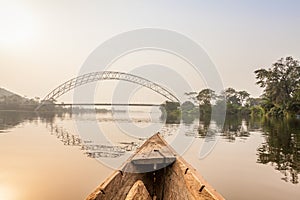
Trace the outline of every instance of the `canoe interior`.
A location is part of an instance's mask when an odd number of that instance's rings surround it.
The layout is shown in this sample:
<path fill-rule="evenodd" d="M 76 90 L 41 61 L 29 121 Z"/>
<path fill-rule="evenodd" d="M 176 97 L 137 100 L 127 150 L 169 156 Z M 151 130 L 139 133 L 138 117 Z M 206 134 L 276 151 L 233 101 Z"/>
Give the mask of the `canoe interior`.
<path fill-rule="evenodd" d="M 208 185 L 196 171 L 178 155 L 174 161 L 173 158 L 174 152 L 171 153 L 165 150 L 165 154 L 169 158 L 165 160 L 165 164 L 159 156 L 159 160 L 152 156 L 150 160 L 138 162 L 138 164 L 134 164 L 133 160 L 138 161 L 134 158 L 140 157 L 139 152 L 147 153 L 141 150 L 148 146 L 149 148 L 149 142 L 157 141 L 158 144 L 162 141 L 168 146 L 162 138 L 158 135 L 155 135 L 139 149 L 136 154 L 131 157 L 121 170 L 115 172 L 91 194 L 87 198 L 87 200 L 110 200 L 114 199 L 119 200 L 131 200 L 135 199 L 144 200 L 156 199 L 157 200 L 172 199 L 176 200 L 177 199 L 200 199 L 213 200 L 217 199 L 220 200 L 225 199 L 215 191 L 212 187 Z M 143 170 L 147 167 L 150 170 L 137 173 L 129 170 L 133 169 L 138 170 L 141 166 Z M 150 161 L 151 160 L 158 163 L 151 164 Z M 158 146 L 156 144 L 154 150 Z M 153 151 L 151 147 L 149 151 Z"/>

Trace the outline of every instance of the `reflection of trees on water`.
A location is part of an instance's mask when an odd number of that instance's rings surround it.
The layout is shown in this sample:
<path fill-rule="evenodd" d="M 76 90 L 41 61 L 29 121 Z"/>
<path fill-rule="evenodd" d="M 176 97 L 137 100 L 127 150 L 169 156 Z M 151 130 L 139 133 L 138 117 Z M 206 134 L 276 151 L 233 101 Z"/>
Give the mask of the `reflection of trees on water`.
<path fill-rule="evenodd" d="M 236 140 L 236 138 L 240 138 L 245 139 L 250 136 L 250 132 L 248 130 L 248 121 L 239 117 L 227 117 L 224 124 L 221 135 L 222 136 L 230 142 L 232 142 Z"/>
<path fill-rule="evenodd" d="M 39 113 L 33 112 L 10 111 L 0 111 L 0 131 L 2 130 L 6 130 L 17 126 L 22 123 L 27 122 L 31 123 L 31 122 L 39 120 L 44 123 L 53 123 L 55 118 L 59 116 L 63 118 L 64 114 L 59 114 L 52 112 L 43 112 Z"/>
<path fill-rule="evenodd" d="M 37 118 L 36 114 L 31 112 L 23 112 L 5 111 L 0 111 L 0 132 L 4 132 L 8 129 L 12 128 L 26 121 L 31 122 Z"/>
<path fill-rule="evenodd" d="M 207 135 L 211 135 L 211 133 L 209 133 L 209 129 L 211 121 L 212 121 L 210 115 L 208 116 L 206 116 L 199 118 L 198 135 L 201 137 L 206 137 Z"/>
<path fill-rule="evenodd" d="M 57 125 L 50 124 L 51 134 L 56 136 L 64 145 L 72 146 L 76 146 L 80 147 L 81 151 L 82 149 L 88 157 L 95 158 L 105 157 L 114 158 L 119 157 L 125 154 L 126 151 L 135 151 L 138 145 L 137 143 L 133 142 L 121 142 L 119 146 L 115 145 L 109 145 L 95 144 L 94 145 L 92 141 L 86 141 L 81 139 L 79 135 L 75 135 L 71 133 L 62 127 L 60 127 Z"/>
<path fill-rule="evenodd" d="M 263 128 L 261 128 L 262 120 L 259 118 L 247 118 L 239 116 L 227 116 L 223 124 L 223 118 L 220 116 L 215 116 L 211 117 L 210 115 L 207 116 L 203 116 L 199 118 L 198 135 L 201 137 L 205 137 L 210 134 L 213 134 L 208 132 L 213 132 L 216 136 L 219 132 L 222 137 L 230 142 L 234 142 L 237 138 L 246 139 L 250 136 L 250 132 L 253 131 L 259 131 Z"/>
<path fill-rule="evenodd" d="M 258 163 L 266 164 L 270 163 L 274 166 L 276 170 L 280 171 L 284 176 L 282 179 L 287 182 L 289 181 L 294 184 L 299 183 L 300 163 L 300 120 L 284 120 L 268 119 L 263 124 L 263 129 L 266 140 L 258 149 Z"/>
<path fill-rule="evenodd" d="M 206 137 L 213 137 L 217 135 L 221 135 L 222 137 L 230 142 L 234 142 L 237 138 L 241 138 L 245 139 L 250 136 L 250 134 L 248 130 L 249 123 L 247 120 L 237 117 L 227 117 L 224 122 L 224 124 L 222 124 L 222 119 L 218 119 L 218 117 L 212 117 L 208 116 L 204 116 L 199 119 L 198 132 L 198 136 L 203 138 Z"/>
<path fill-rule="evenodd" d="M 57 115 L 53 112 L 40 112 L 42 113 L 38 113 L 39 118 L 41 122 L 48 124 L 48 123 L 50 124 L 54 122 L 55 118 Z"/>
<path fill-rule="evenodd" d="M 230 142 L 234 142 L 238 138 L 247 139 L 250 135 L 250 131 L 264 131 L 265 142 L 258 147 L 257 152 L 258 157 L 257 162 L 263 164 L 270 164 L 283 174 L 283 180 L 296 184 L 299 182 L 300 166 L 300 120 L 292 120 L 257 118 L 244 119 L 239 117 L 227 117 L 222 128 L 222 120 L 215 117 L 205 116 L 195 119 L 192 124 L 190 119 L 185 121 L 184 126 L 185 136 L 203 138 L 212 140 L 219 136 Z M 51 133 L 61 141 L 64 145 L 71 146 L 78 146 L 88 156 L 93 158 L 106 157 L 118 157 L 124 155 L 126 151 L 134 151 L 139 144 L 132 142 L 125 142 L 114 145 L 108 145 L 94 144 L 90 141 L 84 141 L 77 135 L 71 133 L 64 128 L 55 125 L 55 121 L 59 118 L 63 121 L 68 116 L 64 113 L 59 114 L 51 112 L 36 113 L 32 112 L 22 112 L 2 111 L 0 114 L 0 134 L 16 126 L 25 122 L 34 122 L 39 121 L 46 124 L 51 130 Z M 181 125 L 177 124 L 166 124 L 160 131 L 163 136 L 170 136 L 176 133 Z M 133 122 L 148 122 L 141 119 L 130 121 Z M 99 119 L 99 121 L 109 121 L 113 119 Z"/>
<path fill-rule="evenodd" d="M 238 138 L 247 139 L 250 135 L 250 131 L 263 131 L 266 142 L 265 142 L 257 149 L 258 153 L 258 163 L 267 164 L 271 164 L 284 175 L 283 180 L 289 182 L 296 184 L 299 183 L 300 165 L 300 120 L 269 119 L 263 118 L 254 118 L 244 119 L 232 116 L 225 119 L 224 125 L 221 131 L 221 136 L 230 142 L 234 142 Z M 206 138 L 211 135 L 216 135 L 216 133 L 211 133 L 211 130 L 218 130 L 213 128 L 212 127 L 212 123 L 216 123 L 219 128 L 220 124 L 217 119 L 203 118 L 199 119 L 198 136 L 201 137 Z"/>

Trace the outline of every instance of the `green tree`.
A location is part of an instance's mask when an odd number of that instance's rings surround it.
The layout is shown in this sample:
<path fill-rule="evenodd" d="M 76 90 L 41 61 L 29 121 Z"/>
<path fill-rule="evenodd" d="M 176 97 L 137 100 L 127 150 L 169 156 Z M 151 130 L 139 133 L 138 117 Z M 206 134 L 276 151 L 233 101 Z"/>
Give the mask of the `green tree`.
<path fill-rule="evenodd" d="M 246 100 L 246 104 L 248 107 L 259 106 L 261 103 L 262 99 L 261 98 L 257 98 L 250 97 Z"/>
<path fill-rule="evenodd" d="M 166 123 L 180 123 L 181 113 L 180 109 L 179 108 L 180 106 L 178 102 L 171 102 L 167 101 L 163 104 L 161 104 L 160 109 L 162 113 L 161 119 L 162 118 L 166 118 Z"/>
<path fill-rule="evenodd" d="M 223 94 L 225 97 L 228 105 L 229 104 L 237 106 L 240 106 L 241 104 L 240 105 L 240 100 L 238 96 L 238 92 L 234 89 L 229 87 L 230 88 L 228 88 L 223 91 Z"/>
<path fill-rule="evenodd" d="M 196 97 L 199 103 L 199 106 L 200 114 L 210 114 L 211 112 L 211 101 L 216 99 L 216 96 L 215 91 L 214 91 L 210 89 L 206 88 L 206 89 L 201 90 L 197 96 Z"/>
<path fill-rule="evenodd" d="M 211 105 L 211 101 L 215 99 L 216 97 L 215 91 L 212 90 L 207 88 L 208 89 L 205 89 L 201 90 L 197 96 L 198 97 L 196 97 L 199 102 L 200 105 Z"/>
<path fill-rule="evenodd" d="M 299 62 L 291 57 L 285 57 L 287 58 L 282 58 L 272 65 L 272 67 L 268 69 L 259 69 L 255 71 L 257 82 L 255 83 L 264 89 L 263 96 L 264 102 L 263 106 L 266 111 L 270 114 L 278 115 L 284 112 L 292 112 L 296 113 L 299 112 L 299 107 L 300 107 L 298 98 L 300 85 L 300 67 Z"/>
<path fill-rule="evenodd" d="M 244 91 L 238 91 L 237 94 L 239 100 L 239 104 L 241 105 L 245 105 L 247 101 L 250 97 L 250 94 L 248 92 Z"/>
<path fill-rule="evenodd" d="M 248 92 L 244 91 L 238 91 L 233 88 L 229 87 L 222 92 L 222 96 L 220 97 L 225 97 L 227 110 L 226 111 L 227 114 L 233 115 L 238 114 L 245 115 L 249 115 L 251 111 L 250 110 L 248 102 L 249 97 L 250 99 L 250 95 Z"/>
<path fill-rule="evenodd" d="M 226 113 L 231 115 L 238 114 L 239 112 L 239 107 L 241 106 L 240 101 L 238 97 L 238 92 L 234 89 L 229 87 L 222 92 L 222 96 L 225 97 L 226 104 L 227 110 L 226 108 Z"/>

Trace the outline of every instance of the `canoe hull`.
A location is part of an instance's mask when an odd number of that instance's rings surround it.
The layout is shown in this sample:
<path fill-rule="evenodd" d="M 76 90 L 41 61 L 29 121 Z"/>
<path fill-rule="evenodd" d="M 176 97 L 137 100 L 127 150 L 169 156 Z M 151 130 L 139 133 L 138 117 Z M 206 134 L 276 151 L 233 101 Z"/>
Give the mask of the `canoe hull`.
<path fill-rule="evenodd" d="M 133 191 L 139 192 L 141 195 L 136 195 L 140 200 L 149 198 L 158 200 L 169 199 L 179 200 L 183 199 L 192 200 L 223 200 L 224 198 L 218 193 L 201 177 L 199 173 L 180 156 L 176 156 L 176 161 L 169 163 L 169 162 L 156 170 L 152 168 L 150 171 L 146 171 L 139 173 L 132 172 L 125 169 L 132 169 L 135 165 L 132 161 L 135 156 L 151 142 L 163 142 L 165 146 L 171 149 L 173 155 L 176 155 L 175 151 L 169 146 L 159 134 L 155 134 L 142 145 L 138 150 L 125 164 L 122 170 L 116 171 L 91 194 L 87 198 L 86 200 L 109 200 L 113 199 L 120 200 L 127 200 L 131 198 L 129 196 L 134 197 Z M 147 166 L 151 166 L 151 164 L 147 162 Z M 142 181 L 143 185 L 140 185 Z"/>

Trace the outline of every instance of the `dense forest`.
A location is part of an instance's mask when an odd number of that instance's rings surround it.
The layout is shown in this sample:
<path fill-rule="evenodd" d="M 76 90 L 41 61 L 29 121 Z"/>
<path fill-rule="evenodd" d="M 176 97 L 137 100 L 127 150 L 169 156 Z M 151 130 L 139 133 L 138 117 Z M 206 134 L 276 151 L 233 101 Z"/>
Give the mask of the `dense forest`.
<path fill-rule="evenodd" d="M 257 80 L 256 84 L 263 89 L 263 94 L 258 98 L 253 98 L 246 90 L 239 91 L 233 88 L 226 88 L 219 94 L 209 88 L 204 89 L 199 92 L 189 92 L 185 94 L 192 100 L 185 102 L 181 105 L 181 109 L 179 108 L 179 104 L 168 102 L 162 105 L 162 107 L 165 111 L 169 121 L 177 121 L 181 113 L 183 118 L 186 117 L 198 115 L 203 116 L 211 114 L 212 108 L 216 111 L 220 110 L 226 106 L 226 115 L 257 116 L 289 117 L 299 117 L 300 113 L 300 68 L 299 61 L 294 59 L 291 57 L 285 57 L 287 58 L 282 58 L 276 62 L 268 69 L 258 69 L 254 71 Z"/>

